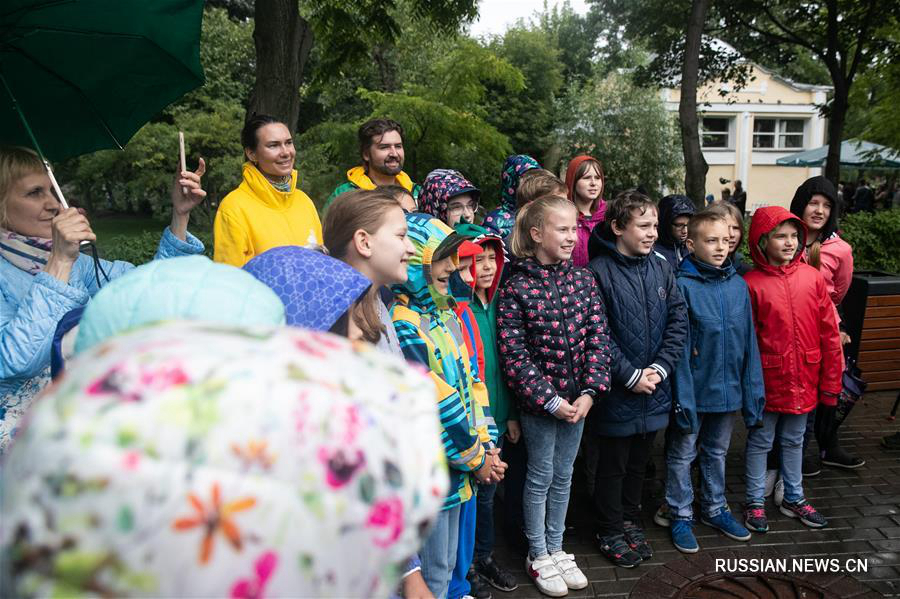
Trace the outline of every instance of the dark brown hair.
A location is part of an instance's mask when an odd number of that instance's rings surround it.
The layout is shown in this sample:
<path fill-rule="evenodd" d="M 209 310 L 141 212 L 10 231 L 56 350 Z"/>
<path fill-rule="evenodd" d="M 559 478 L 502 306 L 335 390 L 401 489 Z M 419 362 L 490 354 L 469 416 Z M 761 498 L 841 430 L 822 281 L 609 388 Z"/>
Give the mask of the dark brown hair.
<path fill-rule="evenodd" d="M 612 224 L 614 221 L 619 228 L 624 229 L 634 218 L 633 211 L 638 211 L 638 214 L 643 215 L 650 209 L 658 212 L 656 204 L 647 196 L 633 189 L 620 192 L 607 206 L 605 220 L 605 224 L 608 228 L 609 233 L 612 235 Z"/>
<path fill-rule="evenodd" d="M 381 137 L 386 133 L 392 131 L 398 131 L 402 141 L 404 134 L 402 126 L 397 122 L 393 120 L 385 118 L 377 118 L 368 121 L 359 127 L 358 132 L 358 137 L 360 156 L 365 163 L 364 154 L 372 145 L 376 137 Z"/>
<path fill-rule="evenodd" d="M 259 129 L 269 124 L 285 124 L 271 115 L 259 114 L 254 113 L 246 122 L 241 132 L 241 143 L 245 149 L 255 150 L 258 145 L 259 141 L 257 133 Z"/>

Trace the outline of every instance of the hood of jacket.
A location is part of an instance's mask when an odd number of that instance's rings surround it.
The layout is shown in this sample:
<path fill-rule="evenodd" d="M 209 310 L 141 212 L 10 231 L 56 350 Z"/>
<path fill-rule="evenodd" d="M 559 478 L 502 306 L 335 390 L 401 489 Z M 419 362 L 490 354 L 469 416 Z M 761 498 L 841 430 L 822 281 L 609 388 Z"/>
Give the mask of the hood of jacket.
<path fill-rule="evenodd" d="M 485 248 L 489 247 L 493 248 L 495 252 L 496 272 L 491 286 L 487 291 L 488 304 L 493 300 L 499 285 L 503 272 L 504 266 L 507 260 L 505 245 L 501 237 L 483 227 L 469 224 L 461 225 L 456 226 L 456 231 L 460 234 L 471 238 L 472 242 L 477 244 Z M 471 272 L 474 279 L 476 276 L 476 266 L 473 260 Z"/>
<path fill-rule="evenodd" d="M 790 212 L 802 220 L 805 209 L 813 195 L 820 194 L 828 198 L 831 203 L 831 212 L 819 235 L 819 240 L 826 240 L 837 231 L 837 218 L 841 208 L 838 203 L 838 198 L 836 190 L 832 182 L 823 176 L 817 176 L 808 179 L 797 188 L 790 206 Z"/>
<path fill-rule="evenodd" d="M 447 207 L 451 198 L 467 193 L 472 195 L 476 205 L 480 199 L 480 190 L 458 171 L 450 169 L 438 169 L 429 173 L 422 185 L 422 189 L 418 199 L 419 210 L 435 217 L 442 221 L 447 222 Z"/>
<path fill-rule="evenodd" d="M 685 215 L 694 215 L 695 209 L 693 202 L 686 196 L 678 194 L 664 196 L 660 201 L 658 206 L 659 214 L 659 223 L 658 228 L 659 234 L 657 243 L 659 243 L 666 247 L 673 248 L 676 243 L 671 233 L 671 225 L 675 218 Z"/>
<path fill-rule="evenodd" d="M 281 301 L 273 291 L 248 273 L 229 265 L 214 262 L 205 256 L 195 255 L 152 261 L 136 268 L 104 285 L 88 304 L 79 325 L 75 346 L 76 355 L 116 335 L 152 323 L 171 320 L 183 320 L 230 325 L 260 325 L 277 326 L 285 323 L 285 311 Z"/>
<path fill-rule="evenodd" d="M 517 204 L 516 193 L 521 176 L 526 172 L 533 169 L 540 168 L 540 164 L 533 158 L 527 155 L 512 155 L 506 159 L 501 176 L 501 200 L 499 208 L 512 213 L 516 212 Z"/>
<path fill-rule="evenodd" d="M 422 313 L 435 313 L 440 310 L 453 309 L 457 303 L 451 295 L 441 293 L 434 287 L 431 270 L 434 254 L 443 243 L 460 243 L 463 238 L 459 236 L 446 224 L 428 214 L 420 213 L 411 213 L 406 215 L 408 226 L 408 236 L 415 249 L 415 253 L 408 262 L 408 279 L 405 283 L 391 286 L 399 301 L 404 301 L 410 309 Z"/>
<path fill-rule="evenodd" d="M 364 166 L 357 166 L 347 170 L 347 180 L 358 188 L 368 190 L 376 189 L 376 184 L 371 180 L 367 174 Z M 411 178 L 403 170 L 395 176 L 395 183 L 403 187 L 408 191 L 412 192 L 414 184 Z"/>
<path fill-rule="evenodd" d="M 698 260 L 692 253 L 683 260 L 676 275 L 704 281 L 709 281 L 726 279 L 737 274 L 736 270 L 731 259 L 727 258 L 721 267 L 717 267 Z"/>
<path fill-rule="evenodd" d="M 283 246 L 271 249 L 251 259 L 243 268 L 257 279 L 271 288 L 284 304 L 287 324 L 327 332 L 337 321 L 371 286 L 371 281 L 348 264 L 314 250 L 295 246 Z"/>
<path fill-rule="evenodd" d="M 245 187 L 251 194 L 268 207 L 277 210 L 287 210 L 293 202 L 293 195 L 298 192 L 299 180 L 298 171 L 294 168 L 291 172 L 291 183 L 289 191 L 283 192 L 276 189 L 256 166 L 249 162 L 245 162 L 242 167 L 243 181 L 240 187 Z"/>
<path fill-rule="evenodd" d="M 749 230 L 748 243 L 751 258 L 756 268 L 772 273 L 778 272 L 784 269 L 793 269 L 803 258 L 803 251 L 807 234 L 806 226 L 799 218 L 781 206 L 768 206 L 759 209 L 754 213 Z M 782 223 L 787 221 L 793 221 L 797 224 L 800 235 L 797 253 L 789 264 L 784 267 L 776 267 L 771 265 L 759 245 L 759 241 L 763 235 L 772 231 Z"/>
<path fill-rule="evenodd" d="M 606 189 L 605 176 L 601 162 L 597 159 L 589 155 L 580 155 L 575 157 L 569 162 L 566 173 L 565 182 L 568 192 L 568 197 L 572 202 L 576 202 L 575 193 L 575 186 L 576 182 L 575 177 L 578 169 L 583 162 L 590 160 L 597 162 L 600 166 L 599 173 L 601 180 L 601 194 L 595 202 L 591 209 L 591 216 L 586 216 L 580 213 L 578 216 L 580 221 L 590 222 L 595 224 L 602 221 L 605 215 L 606 205 L 603 195 Z"/>

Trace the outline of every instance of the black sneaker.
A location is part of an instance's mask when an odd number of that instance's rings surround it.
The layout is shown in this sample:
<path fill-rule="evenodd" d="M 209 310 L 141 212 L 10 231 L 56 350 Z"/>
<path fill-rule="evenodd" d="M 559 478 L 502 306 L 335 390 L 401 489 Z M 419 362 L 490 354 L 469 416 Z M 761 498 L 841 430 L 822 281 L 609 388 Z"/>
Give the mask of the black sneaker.
<path fill-rule="evenodd" d="M 636 551 L 632 550 L 626 541 L 624 535 L 617 535 L 606 537 L 601 537 L 598 533 L 595 537 L 601 554 L 617 566 L 625 568 L 632 568 L 638 565 L 642 561 L 640 556 Z"/>
<path fill-rule="evenodd" d="M 513 575 L 502 569 L 492 556 L 490 556 L 483 560 L 476 560 L 474 564 L 474 569 L 481 578 L 495 588 L 502 591 L 509 592 L 518 588 L 518 585 Z"/>
<path fill-rule="evenodd" d="M 475 599 L 491 599 L 492 595 L 491 596 L 490 588 L 486 580 L 471 567 L 466 578 L 470 585 L 469 595 Z"/>
<path fill-rule="evenodd" d="M 866 464 L 865 460 L 848 453 L 842 448 L 838 446 L 831 450 L 824 452 L 821 460 L 822 464 L 834 467 L 849 469 L 856 469 Z"/>
<path fill-rule="evenodd" d="M 881 438 L 881 446 L 889 450 L 900 450 L 900 432 L 897 432 Z"/>
<path fill-rule="evenodd" d="M 806 478 L 815 477 L 821 473 L 821 463 L 818 456 L 804 456 L 802 462 L 802 476 Z"/>
<path fill-rule="evenodd" d="M 633 522 L 624 521 L 624 535 L 626 542 L 632 550 L 638 553 L 643 561 L 649 560 L 653 554 L 651 547 L 646 539 L 643 529 Z"/>

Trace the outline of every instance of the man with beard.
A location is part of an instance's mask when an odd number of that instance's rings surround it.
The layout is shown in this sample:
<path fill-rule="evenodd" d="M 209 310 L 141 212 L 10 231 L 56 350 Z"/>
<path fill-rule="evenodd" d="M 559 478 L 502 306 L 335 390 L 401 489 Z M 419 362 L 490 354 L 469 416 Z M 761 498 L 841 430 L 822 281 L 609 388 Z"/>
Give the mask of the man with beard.
<path fill-rule="evenodd" d="M 397 185 L 409 191 L 417 201 L 421 188 L 402 170 L 404 162 L 403 130 L 400 124 L 390 119 L 378 118 L 365 123 L 358 129 L 358 138 L 363 165 L 354 167 L 347 171 L 347 181 L 338 186 L 327 200 L 324 209 L 326 211 L 334 199 L 342 193 L 355 189 L 373 189 L 384 186 Z"/>

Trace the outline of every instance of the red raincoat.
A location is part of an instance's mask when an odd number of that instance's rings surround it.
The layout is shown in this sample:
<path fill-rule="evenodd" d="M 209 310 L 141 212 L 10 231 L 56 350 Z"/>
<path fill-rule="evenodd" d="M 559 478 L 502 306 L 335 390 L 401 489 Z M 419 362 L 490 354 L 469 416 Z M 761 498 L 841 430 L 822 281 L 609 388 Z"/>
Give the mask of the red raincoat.
<path fill-rule="evenodd" d="M 784 221 L 793 220 L 801 232 L 801 249 L 806 235 L 806 226 L 783 207 L 771 206 L 758 209 L 752 219 L 748 241 L 755 268 L 745 275 L 750 294 L 763 370 L 766 396 L 765 411 L 793 414 L 809 413 L 820 402 L 833 406 L 841 389 L 842 353 L 834 308 L 823 277 L 818 270 L 803 262 L 800 251 L 787 266 L 776 267 L 769 264 L 758 243 L 763 234 L 770 232 Z"/>

